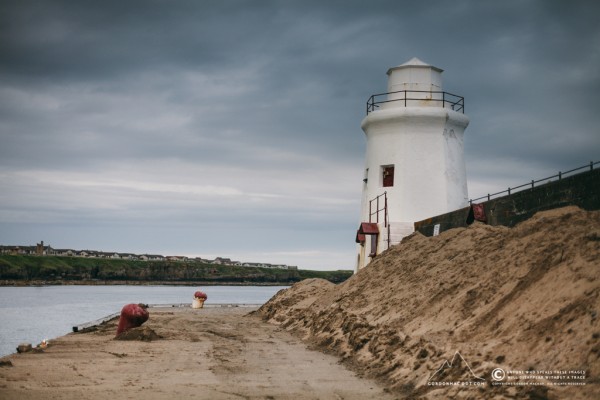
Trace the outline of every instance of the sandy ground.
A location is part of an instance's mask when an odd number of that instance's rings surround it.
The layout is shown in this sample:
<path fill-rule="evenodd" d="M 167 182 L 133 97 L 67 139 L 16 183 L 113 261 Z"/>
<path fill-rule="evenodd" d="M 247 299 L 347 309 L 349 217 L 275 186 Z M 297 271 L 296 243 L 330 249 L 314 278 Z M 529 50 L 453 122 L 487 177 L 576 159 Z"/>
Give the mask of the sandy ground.
<path fill-rule="evenodd" d="M 276 295 L 259 310 L 265 319 L 342 358 L 363 376 L 382 380 L 391 391 L 400 398 L 449 399 L 600 399 L 600 241 L 600 211 L 584 211 L 574 206 L 539 213 L 513 228 L 476 223 L 468 227 L 449 230 L 435 237 L 426 237 L 415 233 L 375 258 L 370 265 L 340 285 L 321 280 L 305 280 Z"/>
<path fill-rule="evenodd" d="M 143 326 L 139 337 L 154 332 L 162 338 L 150 341 L 134 340 L 114 340 L 117 322 L 113 321 L 93 332 L 70 334 L 51 341 L 50 346 L 40 353 L 13 354 L 0 359 L 0 399 L 173 399 L 387 399 L 393 397 L 372 381 L 359 378 L 339 364 L 337 358 L 307 348 L 305 344 L 282 329 L 248 314 L 252 308 L 205 308 L 200 310 L 167 308 L 161 309 L 151 308 L 149 321 Z"/>
<path fill-rule="evenodd" d="M 571 207 L 542 212 L 511 229 L 475 223 L 469 227 L 450 230 L 430 239 L 415 233 L 375 258 L 371 264 L 340 285 L 317 279 L 305 280 L 281 291 L 251 316 L 245 316 L 249 309 L 151 310 L 150 319 L 134 337 L 155 333 L 163 338 L 151 342 L 114 340 L 115 322 L 95 332 L 67 336 L 54 342 L 43 354 L 14 355 L 0 361 L 0 399 L 90 398 L 199 399 L 482 399 L 577 400 L 600 399 L 600 211 L 591 212 Z M 385 385 L 385 390 L 365 378 L 372 378 Z M 322 350 L 326 353 L 307 350 L 306 344 Z"/>

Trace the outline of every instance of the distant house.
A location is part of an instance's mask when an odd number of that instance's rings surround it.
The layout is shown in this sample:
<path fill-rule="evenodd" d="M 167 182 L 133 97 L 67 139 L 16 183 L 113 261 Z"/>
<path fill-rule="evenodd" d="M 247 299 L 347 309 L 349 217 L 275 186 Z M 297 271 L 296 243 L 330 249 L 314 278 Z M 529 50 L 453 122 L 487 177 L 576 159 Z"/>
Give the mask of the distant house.
<path fill-rule="evenodd" d="M 168 256 L 165 258 L 169 261 L 183 262 L 188 261 L 188 257 L 184 256 Z"/>
<path fill-rule="evenodd" d="M 280 264 L 261 263 L 257 263 L 247 262 L 242 264 L 243 266 L 252 267 L 264 268 L 279 269 L 292 269 L 296 268 L 297 270 L 297 267 L 295 267 L 291 268 L 286 265 Z"/>
<path fill-rule="evenodd" d="M 33 246 L 12 246 L 0 245 L 0 254 L 13 255 L 37 255 L 39 256 L 50 255 L 66 257 L 79 257 L 88 258 L 111 259 L 154 261 L 160 261 L 189 262 L 190 258 L 183 256 L 167 256 L 152 254 L 145 254 L 139 255 L 131 253 L 127 253 L 107 252 L 92 250 L 55 249 L 50 246 L 46 246 L 43 241 Z M 297 270 L 296 266 L 276 265 L 265 263 L 261 263 L 234 261 L 229 258 L 221 257 L 217 257 L 213 260 L 204 259 L 200 257 L 194 257 L 193 261 L 209 264 L 266 268 L 272 268 Z"/>
<path fill-rule="evenodd" d="M 252 267 L 265 268 L 265 265 L 267 264 L 261 263 L 257 263 L 247 262 L 249 263 L 245 263 L 244 266 Z"/>
<path fill-rule="evenodd" d="M 2 254 L 15 255 L 24 255 L 29 254 L 30 251 L 28 246 L 2 246 L 1 248 L 1 252 Z"/>
<path fill-rule="evenodd" d="M 24 255 L 35 255 L 36 253 L 36 246 L 23 246 L 22 249 Z"/>
<path fill-rule="evenodd" d="M 98 258 L 98 253 L 97 251 L 89 250 L 81 250 L 83 251 L 79 251 L 74 254 L 78 257 L 91 258 Z"/>
<path fill-rule="evenodd" d="M 161 255 L 154 255 L 148 254 L 144 254 L 140 256 L 139 255 L 139 259 L 145 261 L 160 261 L 164 260 L 164 257 Z"/>
<path fill-rule="evenodd" d="M 36 255 L 45 255 L 44 243 L 42 240 L 41 243 L 37 243 L 36 246 L 36 252 L 35 250 Z"/>
<path fill-rule="evenodd" d="M 212 264 L 225 265 L 231 265 L 232 263 L 231 259 L 227 258 L 217 257 L 214 261 L 213 259 Z"/>
<path fill-rule="evenodd" d="M 25 253 L 25 249 L 19 246 L 17 246 L 12 248 L 11 255 L 24 255 Z"/>

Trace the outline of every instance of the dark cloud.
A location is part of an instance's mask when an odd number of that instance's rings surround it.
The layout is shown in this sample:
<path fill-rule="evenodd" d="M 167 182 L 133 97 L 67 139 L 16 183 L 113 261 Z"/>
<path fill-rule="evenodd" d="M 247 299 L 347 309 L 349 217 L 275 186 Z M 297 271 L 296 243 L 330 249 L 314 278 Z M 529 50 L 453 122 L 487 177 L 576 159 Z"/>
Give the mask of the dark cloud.
<path fill-rule="evenodd" d="M 285 258 L 279 261 L 322 267 L 353 267 L 353 229 L 359 213 L 360 183 L 365 141 L 360 127 L 369 95 L 386 91 L 386 70 L 415 56 L 444 70 L 444 90 L 464 96 L 471 123 L 466 133 L 466 157 L 471 195 L 476 196 L 598 159 L 600 116 L 595 111 L 600 91 L 600 3 L 593 1 L 374 1 L 176 1 L 23 1 L 0 3 L 0 211 L 0 243 L 30 243 L 44 239 L 66 247 L 111 247 L 130 250 Z"/>

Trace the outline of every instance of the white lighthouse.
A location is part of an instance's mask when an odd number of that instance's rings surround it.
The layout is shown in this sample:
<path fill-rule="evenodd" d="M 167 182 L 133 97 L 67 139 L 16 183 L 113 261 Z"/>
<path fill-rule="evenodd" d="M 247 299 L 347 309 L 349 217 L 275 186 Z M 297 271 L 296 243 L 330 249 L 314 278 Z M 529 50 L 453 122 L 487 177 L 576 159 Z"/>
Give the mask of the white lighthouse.
<path fill-rule="evenodd" d="M 414 58 L 404 64 L 389 69 L 387 93 L 372 95 L 367 104 L 367 114 L 360 125 L 366 136 L 366 161 L 364 174 L 360 225 L 356 238 L 358 252 L 357 261 L 357 270 L 367 265 L 372 258 L 414 231 L 414 222 L 467 206 L 467 188 L 464 155 L 464 131 L 470 121 L 464 113 L 464 98 L 442 91 L 442 70 Z"/>

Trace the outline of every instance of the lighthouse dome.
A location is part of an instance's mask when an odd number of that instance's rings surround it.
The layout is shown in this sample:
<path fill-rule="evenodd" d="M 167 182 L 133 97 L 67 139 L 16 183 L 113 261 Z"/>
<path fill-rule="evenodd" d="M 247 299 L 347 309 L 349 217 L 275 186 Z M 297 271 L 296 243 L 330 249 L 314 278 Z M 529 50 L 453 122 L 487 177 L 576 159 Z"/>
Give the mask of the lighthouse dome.
<path fill-rule="evenodd" d="M 443 70 L 437 67 L 428 64 L 415 57 L 405 63 L 395 67 L 390 68 L 387 72 L 388 78 L 388 92 L 394 92 L 407 90 L 414 91 L 442 91 L 442 79 L 441 74 Z"/>

